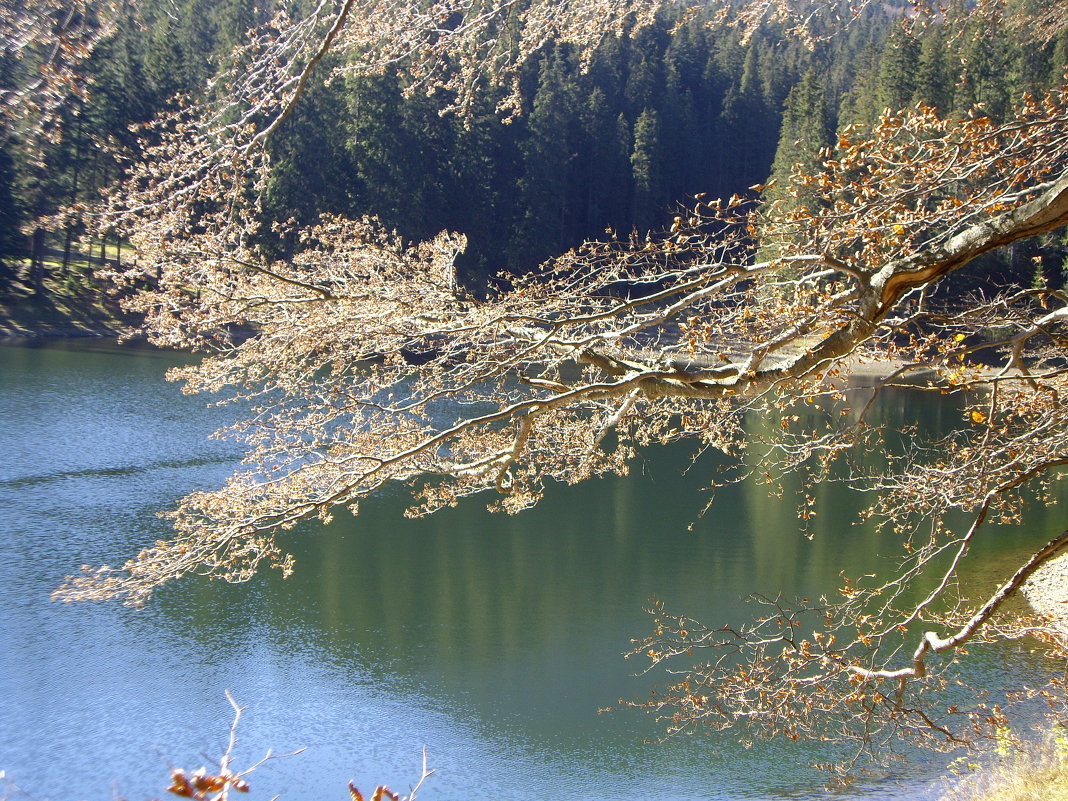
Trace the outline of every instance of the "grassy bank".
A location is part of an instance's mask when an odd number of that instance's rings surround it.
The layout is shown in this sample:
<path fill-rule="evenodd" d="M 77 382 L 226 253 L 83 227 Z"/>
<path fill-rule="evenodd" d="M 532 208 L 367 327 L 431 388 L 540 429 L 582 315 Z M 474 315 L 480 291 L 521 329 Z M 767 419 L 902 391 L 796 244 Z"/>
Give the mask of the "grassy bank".
<path fill-rule="evenodd" d="M 65 277 L 60 277 L 58 269 L 51 269 L 43 282 L 43 292 L 37 294 L 31 280 L 25 277 L 19 277 L 0 285 L 0 338 L 21 337 L 79 337 L 102 336 L 112 337 L 128 333 L 137 329 L 138 321 L 121 310 L 117 301 L 96 285 L 80 271 L 73 270 Z"/>
<path fill-rule="evenodd" d="M 994 758 L 989 762 L 968 765 L 969 771 L 940 801 L 1068 801 L 1068 732 L 1059 728 L 1056 734 L 1041 742 L 1021 742 L 1012 740 L 1000 745 Z"/>

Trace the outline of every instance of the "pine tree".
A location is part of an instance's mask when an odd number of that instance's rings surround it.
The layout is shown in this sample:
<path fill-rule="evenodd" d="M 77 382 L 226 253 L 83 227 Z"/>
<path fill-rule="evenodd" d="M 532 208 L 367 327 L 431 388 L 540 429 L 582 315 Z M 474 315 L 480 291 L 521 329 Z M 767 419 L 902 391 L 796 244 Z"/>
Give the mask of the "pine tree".
<path fill-rule="evenodd" d="M 669 201 L 707 189 L 696 178 L 693 168 L 697 154 L 701 152 L 705 144 L 699 139 L 695 95 L 699 88 L 699 71 L 693 38 L 687 26 L 674 35 L 664 55 L 665 88 L 660 106 L 661 126 L 661 141 L 665 156 L 663 163 L 663 176 L 664 194 Z"/>
<path fill-rule="evenodd" d="M 724 96 L 721 123 L 725 144 L 722 153 L 721 185 L 729 191 L 718 194 L 729 194 L 765 179 L 774 154 L 778 137 L 779 115 L 777 109 L 769 106 L 762 94 L 762 89 L 759 78 L 759 58 L 756 42 L 751 42 L 746 51 L 744 63 L 740 76 Z"/>
<path fill-rule="evenodd" d="M 660 26 L 646 28 L 628 45 L 628 70 L 624 90 L 625 112 L 632 122 L 646 109 L 654 106 L 658 101 L 664 86 L 663 69 L 663 54 L 666 43 L 665 38 L 666 34 Z"/>
<path fill-rule="evenodd" d="M 547 54 L 540 67 L 537 89 L 526 125 L 526 141 L 521 145 L 523 173 L 519 181 L 519 195 L 522 205 L 517 211 L 517 228 L 514 232 L 509 262 L 515 267 L 530 266 L 567 247 L 566 240 L 570 175 L 576 169 L 575 161 L 577 138 L 574 128 L 577 120 L 574 84 L 569 78 L 565 57 L 557 47 Z"/>
<path fill-rule="evenodd" d="M 820 83 L 816 69 L 810 68 L 792 89 L 787 97 L 779 140 L 769 180 L 763 195 L 765 202 L 789 210 L 805 207 L 814 209 L 820 202 L 814 192 L 799 196 L 791 187 L 790 176 L 798 166 L 809 175 L 819 170 L 825 149 L 830 145 L 831 136 L 824 90 Z M 760 260 L 778 257 L 778 253 L 763 248 L 758 255 Z"/>
<path fill-rule="evenodd" d="M 351 212 L 355 186 L 356 168 L 346 147 L 346 106 L 339 90 L 317 81 L 310 85 L 303 100 L 280 130 L 272 145 L 272 171 L 264 202 L 266 215 L 260 241 L 274 256 L 289 257 L 297 244 L 290 226 L 283 225 L 281 241 L 270 234 L 271 223 L 285 223 L 291 219 L 305 226 L 313 224 L 322 213 L 346 214 Z"/>
<path fill-rule="evenodd" d="M 1050 70 L 1047 80 L 1047 86 L 1059 86 L 1068 74 L 1068 27 L 1059 32 L 1052 43 L 1050 61 Z"/>
<path fill-rule="evenodd" d="M 442 178 L 446 208 L 437 230 L 462 231 L 468 238 L 467 250 L 457 260 L 457 267 L 462 285 L 479 292 L 502 267 L 511 237 L 517 202 L 516 190 L 521 168 L 517 141 L 522 125 L 502 123 L 496 110 L 500 97 L 490 92 L 477 98 L 464 120 L 452 118 L 443 120 L 435 113 L 438 122 L 448 122 L 450 130 L 450 153 L 437 156 L 449 169 Z"/>
<path fill-rule="evenodd" d="M 877 101 L 880 107 L 896 111 L 911 105 L 917 88 L 917 77 L 920 60 L 920 46 L 909 28 L 901 24 L 893 29 L 886 43 L 880 63 L 877 86 Z"/>
<path fill-rule="evenodd" d="M 640 233 L 647 232 L 653 225 L 658 215 L 663 209 L 664 201 L 661 191 L 661 175 L 664 157 L 660 141 L 660 125 L 656 110 L 646 109 L 639 116 L 634 127 L 634 142 L 631 156 L 632 178 L 634 187 L 631 218 L 632 226 Z"/>
<path fill-rule="evenodd" d="M 1011 71 L 1007 36 L 1000 27 L 982 19 L 969 24 L 959 56 L 963 67 L 957 87 L 955 107 L 956 114 L 966 114 L 979 106 L 988 115 L 995 119 L 1002 119 L 1013 103 L 1010 88 Z"/>
<path fill-rule="evenodd" d="M 0 294 L 5 293 L 15 278 L 14 260 L 24 256 L 24 238 L 19 230 L 23 217 L 14 193 L 15 174 L 14 160 L 6 147 L 0 147 Z"/>
<path fill-rule="evenodd" d="M 942 26 L 936 24 L 928 27 L 921 40 L 916 74 L 912 99 L 912 103 L 922 103 L 936 108 L 943 112 L 948 111 L 953 105 L 953 87 L 955 80 L 948 61 L 952 54 L 948 51 Z"/>
<path fill-rule="evenodd" d="M 615 114 L 604 92 L 600 87 L 595 87 L 579 112 L 583 139 L 578 167 L 584 187 L 584 196 L 580 198 L 585 211 L 582 236 L 589 238 L 600 238 L 609 227 L 617 232 L 626 227 L 629 221 L 629 197 L 631 177 L 630 154 L 631 134 L 629 126 L 622 114 Z"/>

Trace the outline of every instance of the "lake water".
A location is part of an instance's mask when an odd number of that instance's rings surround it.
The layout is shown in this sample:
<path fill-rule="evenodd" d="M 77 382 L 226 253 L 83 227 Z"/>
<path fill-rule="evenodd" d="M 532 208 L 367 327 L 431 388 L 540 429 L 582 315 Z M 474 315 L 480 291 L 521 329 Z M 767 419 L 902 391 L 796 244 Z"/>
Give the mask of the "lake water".
<path fill-rule="evenodd" d="M 755 592 L 813 596 L 834 590 L 840 570 L 879 569 L 879 553 L 895 554 L 894 543 L 850 524 L 859 502 L 830 489 L 812 541 L 797 533 L 794 500 L 774 501 L 758 486 L 723 492 L 711 514 L 686 531 L 701 507 L 713 462 L 682 473 L 689 460 L 684 449 L 652 452 L 632 476 L 552 489 L 540 507 L 513 518 L 487 514 L 477 499 L 420 522 L 402 518 L 403 495 L 366 502 L 358 519 L 341 515 L 330 527 L 306 526 L 283 539 L 297 558 L 296 575 L 286 582 L 272 572 L 241 586 L 191 579 L 165 589 L 143 610 L 108 604 L 61 605 L 48 594 L 79 565 L 120 560 L 168 532 L 155 513 L 194 489 L 218 486 L 239 458 L 234 445 L 207 439 L 230 415 L 164 381 L 163 372 L 183 357 L 142 348 L 75 343 L 0 348 L 0 770 L 37 800 L 163 797 L 170 764 L 194 769 L 223 748 L 231 715 L 224 690 L 248 708 L 239 733 L 238 768 L 270 749 L 305 753 L 267 763 L 251 777 L 251 798 L 346 799 L 349 779 L 366 790 L 381 781 L 403 791 L 418 777 L 423 746 L 436 772 L 419 796 L 426 801 L 464 799 L 801 799 L 819 795 L 822 777 L 805 766 L 816 758 L 809 746 L 775 743 L 740 749 L 728 735 L 648 743 L 660 730 L 649 717 L 634 711 L 596 712 L 620 698 L 644 699 L 655 682 L 620 654 L 651 628 L 643 607 L 655 598 L 710 622 L 743 621 L 754 614 L 742 599 Z M 1019 557 L 1064 527 L 1051 510 L 1037 509 L 1027 529 L 1007 529 L 980 553 L 991 583 Z M 922 763 L 841 794 L 841 798 L 915 799 L 932 793 L 945 764 Z M 1025 645 L 977 653 L 966 662 L 973 679 L 992 688 L 1042 670 Z M 887 398 L 880 414 L 936 426 L 959 419 L 957 409 L 901 393 Z"/>

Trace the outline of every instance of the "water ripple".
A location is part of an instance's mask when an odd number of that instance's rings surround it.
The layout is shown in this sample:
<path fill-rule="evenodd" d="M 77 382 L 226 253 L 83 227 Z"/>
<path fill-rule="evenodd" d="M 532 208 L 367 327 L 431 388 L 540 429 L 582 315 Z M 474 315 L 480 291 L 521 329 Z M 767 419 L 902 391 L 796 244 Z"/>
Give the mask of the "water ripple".
<path fill-rule="evenodd" d="M 231 454 L 156 461 L 151 463 L 120 466 L 111 466 L 62 471 L 0 480 L 0 488 L 25 488 L 70 479 L 104 477 L 125 477 L 162 469 L 179 469 L 238 462 L 237 456 Z"/>

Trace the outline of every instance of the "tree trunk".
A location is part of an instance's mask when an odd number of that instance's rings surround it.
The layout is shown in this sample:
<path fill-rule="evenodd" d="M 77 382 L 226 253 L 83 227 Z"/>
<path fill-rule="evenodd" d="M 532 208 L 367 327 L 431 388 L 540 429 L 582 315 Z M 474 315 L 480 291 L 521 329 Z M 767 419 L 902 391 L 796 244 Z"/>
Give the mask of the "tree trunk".
<path fill-rule="evenodd" d="M 73 236 L 73 227 L 68 227 L 65 234 L 63 254 L 62 265 L 62 275 L 66 278 L 69 274 L 69 267 L 72 244 Z"/>
<path fill-rule="evenodd" d="M 39 297 L 44 296 L 44 245 L 45 231 L 41 228 L 36 228 L 33 233 L 32 244 L 31 267 L 32 277 L 34 285 L 34 294 Z"/>

